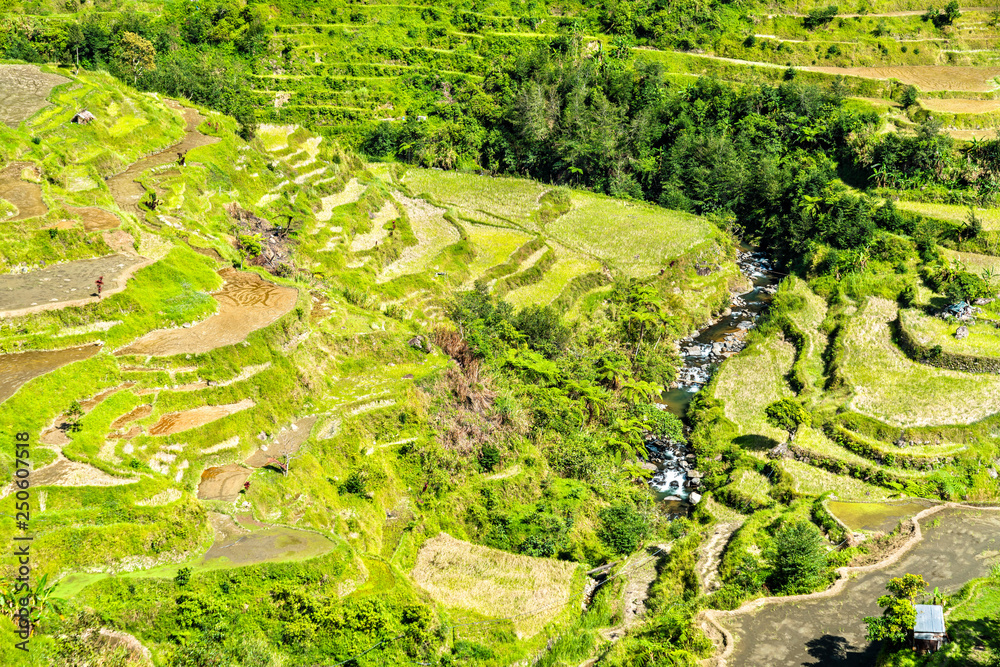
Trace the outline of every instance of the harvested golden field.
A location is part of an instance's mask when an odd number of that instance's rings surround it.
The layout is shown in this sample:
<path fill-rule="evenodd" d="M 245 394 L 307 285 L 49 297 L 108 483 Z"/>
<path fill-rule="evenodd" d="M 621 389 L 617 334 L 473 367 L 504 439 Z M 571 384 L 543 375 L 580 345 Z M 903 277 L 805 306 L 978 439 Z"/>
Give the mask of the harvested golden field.
<path fill-rule="evenodd" d="M 961 114 L 976 114 L 989 113 L 1000 110 L 1000 100 L 952 99 L 921 98 L 919 102 L 921 106 L 931 112 Z"/>
<path fill-rule="evenodd" d="M 412 575 L 413 579 L 439 602 L 447 606 L 472 611 L 492 618 L 505 618 L 525 614 L 513 621 L 519 637 L 530 637 L 538 632 L 563 609 L 563 603 L 569 602 L 576 563 L 517 555 L 462 541 L 442 533 L 426 541 L 419 551 Z"/>
<path fill-rule="evenodd" d="M 914 85 L 924 91 L 950 91 L 987 92 L 998 88 L 995 78 L 1000 76 L 1000 67 L 979 67 L 922 65 L 916 66 L 859 67 L 812 67 L 802 68 L 810 71 L 831 74 L 883 80 L 896 79 L 905 84 Z"/>
<path fill-rule="evenodd" d="M 740 354 L 730 358 L 721 366 L 713 395 L 724 402 L 726 416 L 739 426 L 742 434 L 754 437 L 764 446 L 770 446 L 787 440 L 787 433 L 768 424 L 764 412 L 767 405 L 777 400 L 793 397 L 793 393 L 785 378 L 794 361 L 795 347 L 790 343 L 772 337 L 747 348 Z"/>

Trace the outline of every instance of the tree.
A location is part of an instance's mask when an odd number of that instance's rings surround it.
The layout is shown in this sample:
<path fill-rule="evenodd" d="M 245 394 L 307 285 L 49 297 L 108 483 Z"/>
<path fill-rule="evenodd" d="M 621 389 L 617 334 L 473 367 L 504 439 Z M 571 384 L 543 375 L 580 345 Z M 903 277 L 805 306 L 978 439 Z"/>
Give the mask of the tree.
<path fill-rule="evenodd" d="M 884 609 L 881 617 L 866 617 L 864 621 L 867 627 L 867 640 L 872 641 L 885 641 L 898 644 L 906 640 L 908 631 L 912 629 L 916 619 L 916 612 L 913 602 L 914 598 L 926 588 L 927 582 L 919 575 L 907 574 L 902 577 L 890 579 L 886 587 L 890 594 L 878 597 L 878 605 Z"/>
<path fill-rule="evenodd" d="M 156 71 L 156 51 L 151 42 L 133 32 L 125 31 L 122 35 L 116 52 L 117 60 L 122 68 L 133 77 L 133 85 L 137 84 L 138 78 L 147 72 Z"/>
<path fill-rule="evenodd" d="M 900 99 L 900 103 L 904 109 L 914 105 L 918 102 L 919 91 L 915 86 L 909 85 L 904 88 Z"/>
<path fill-rule="evenodd" d="M 788 524 L 781 528 L 775 537 L 774 543 L 772 579 L 773 587 L 780 592 L 792 594 L 811 590 L 826 580 L 829 570 L 823 538 L 819 529 L 808 520 L 802 519 L 794 523 Z"/>
<path fill-rule="evenodd" d="M 801 424 L 809 425 L 811 421 L 811 416 L 800 403 L 792 399 L 786 398 L 770 404 L 765 408 L 765 415 L 769 424 L 789 433 L 789 443 Z"/>
<path fill-rule="evenodd" d="M 599 513 L 602 524 L 598 532 L 598 537 L 617 554 L 628 554 L 635 551 L 647 533 L 647 526 L 645 518 L 631 505 L 620 502 L 604 508 Z"/>

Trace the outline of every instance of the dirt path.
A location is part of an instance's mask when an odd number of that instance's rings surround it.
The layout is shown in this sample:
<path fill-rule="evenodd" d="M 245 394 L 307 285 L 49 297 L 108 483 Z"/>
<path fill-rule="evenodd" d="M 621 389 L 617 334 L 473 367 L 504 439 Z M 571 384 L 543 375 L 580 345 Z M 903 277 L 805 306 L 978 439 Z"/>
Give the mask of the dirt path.
<path fill-rule="evenodd" d="M 720 653 L 703 663 L 717 667 L 728 665 L 743 667 L 766 666 L 783 667 L 846 665 L 865 667 L 873 665 L 878 646 L 865 642 L 863 617 L 880 613 L 876 601 L 888 579 L 907 573 L 922 574 L 931 588 L 938 587 L 947 592 L 957 589 L 968 580 L 984 576 L 996 558 L 983 558 L 984 554 L 996 553 L 993 542 L 1000 529 L 1000 508 L 981 508 L 948 503 L 924 510 L 914 517 L 915 533 L 902 547 L 882 562 L 867 566 L 838 568 L 838 581 L 827 590 L 809 595 L 763 598 L 751 601 L 733 611 L 708 610 L 701 614 L 702 628 L 720 644 Z M 939 512 L 941 520 L 922 528 L 920 521 Z M 753 637 L 750 641 L 740 641 L 739 637 Z"/>
<path fill-rule="evenodd" d="M 40 216 L 46 214 L 48 209 L 42 198 L 42 191 L 38 184 L 28 181 L 22 180 L 21 175 L 24 169 L 35 169 L 34 164 L 27 162 L 13 162 L 0 172 L 0 196 L 17 207 L 19 213 L 8 220 L 15 221 Z"/>
<path fill-rule="evenodd" d="M 179 142 L 132 164 L 123 172 L 107 180 L 107 185 L 117 205 L 124 211 L 135 213 L 142 219 L 143 215 L 137 205 L 145 194 L 145 188 L 134 180 L 143 172 L 151 168 L 178 161 L 178 153 L 185 153 L 194 148 L 219 142 L 219 138 L 202 134 L 196 129 L 205 118 L 195 109 L 183 107 L 175 100 L 165 100 L 168 107 L 181 112 L 186 122 L 184 138 Z"/>
<path fill-rule="evenodd" d="M 308 439 L 313 427 L 318 419 L 318 414 L 300 419 L 293 423 L 289 429 L 283 429 L 277 436 L 273 442 L 262 446 L 247 459 L 246 465 L 256 468 L 264 467 L 273 459 L 283 462 L 286 455 L 290 457 L 294 455 Z"/>
<path fill-rule="evenodd" d="M 50 372 L 70 363 L 88 358 L 98 353 L 101 349 L 100 345 L 93 344 L 66 349 L 46 351 L 33 351 L 15 354 L 0 355 L 0 403 L 13 396 L 22 385 L 39 376 Z"/>
<path fill-rule="evenodd" d="M 696 572 L 704 594 L 710 593 L 721 587 L 718 575 L 718 569 L 721 557 L 732 535 L 741 526 L 741 522 L 717 523 L 710 538 L 699 549 L 699 557 L 696 566 Z"/>
<path fill-rule="evenodd" d="M 61 76 L 44 72 L 36 65 L 0 65 L 0 120 L 13 129 L 47 105 L 47 97 L 55 86 L 69 82 L 69 80 Z"/>
<path fill-rule="evenodd" d="M 271 324 L 294 307 L 297 299 L 297 290 L 290 287 L 279 286 L 264 280 L 255 274 L 239 272 L 234 269 L 224 269 L 218 273 L 227 281 L 222 290 L 212 295 L 219 303 L 219 311 L 196 325 L 186 328 L 157 330 L 149 333 L 130 345 L 115 352 L 116 355 L 137 355 L 170 356 L 178 354 L 199 354 L 221 347 L 244 341 L 250 333 Z"/>
<path fill-rule="evenodd" d="M 10 317 L 48 310 L 82 305 L 98 301 L 95 279 L 104 276 L 103 298 L 125 290 L 128 278 L 152 261 L 137 255 L 116 254 L 103 257 L 68 262 L 25 273 L 0 275 L 0 317 Z"/>

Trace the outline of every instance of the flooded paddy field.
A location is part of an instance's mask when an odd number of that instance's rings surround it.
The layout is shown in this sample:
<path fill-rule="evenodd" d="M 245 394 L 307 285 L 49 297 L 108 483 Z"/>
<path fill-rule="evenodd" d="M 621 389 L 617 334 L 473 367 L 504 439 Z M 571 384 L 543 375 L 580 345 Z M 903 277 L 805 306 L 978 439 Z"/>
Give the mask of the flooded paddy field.
<path fill-rule="evenodd" d="M 920 520 L 924 538 L 893 563 L 883 568 L 856 574 L 837 595 L 787 602 L 771 602 L 756 610 L 732 615 L 720 615 L 719 622 L 735 636 L 735 647 L 726 664 L 743 667 L 823 667 L 839 665 L 858 667 L 874 666 L 878 648 L 865 640 L 864 617 L 882 613 L 875 600 L 885 593 L 886 581 L 907 573 L 923 575 L 932 590 L 936 587 L 946 594 L 953 593 L 969 580 L 987 575 L 992 565 L 1000 560 L 997 539 L 1000 534 L 1000 511 L 948 508 Z"/>

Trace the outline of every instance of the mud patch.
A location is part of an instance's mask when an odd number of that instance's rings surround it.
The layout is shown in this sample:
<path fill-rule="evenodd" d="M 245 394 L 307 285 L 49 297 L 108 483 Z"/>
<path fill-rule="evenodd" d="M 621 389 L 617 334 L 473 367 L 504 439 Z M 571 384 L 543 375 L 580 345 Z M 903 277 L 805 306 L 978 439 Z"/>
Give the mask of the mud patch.
<path fill-rule="evenodd" d="M 318 416 L 309 416 L 294 422 L 289 429 L 281 431 L 273 443 L 263 446 L 257 450 L 247 459 L 246 464 L 255 468 L 265 467 L 271 461 L 283 462 L 285 457 L 294 455 L 308 439 L 312 429 L 318 419 Z"/>
<path fill-rule="evenodd" d="M 254 406 L 255 402 L 247 398 L 237 403 L 217 406 L 205 406 L 184 411 L 169 413 L 162 416 L 149 430 L 149 434 L 155 436 L 169 435 L 199 427 Z"/>
<path fill-rule="evenodd" d="M 197 498 L 204 500 L 218 500 L 230 502 L 236 500 L 243 489 L 253 470 L 237 464 L 230 464 L 226 465 L 208 468 L 202 473 L 197 492 Z"/>
<path fill-rule="evenodd" d="M 255 274 L 243 273 L 230 268 L 218 272 L 227 281 L 222 290 L 212 295 L 219 303 L 219 312 L 196 325 L 188 328 L 153 331 L 130 345 L 117 351 L 115 355 L 137 355 L 170 356 L 178 354 L 199 354 L 218 348 L 244 341 L 250 333 L 271 324 L 294 307 L 297 299 L 297 289 L 279 286 L 263 280 Z"/>
<path fill-rule="evenodd" d="M 87 359 L 100 351 L 101 345 L 91 344 L 67 349 L 47 351 L 36 351 L 14 354 L 0 355 L 0 402 L 7 400 L 25 383 L 37 377 L 50 372 L 70 363 Z"/>
<path fill-rule="evenodd" d="M 31 473 L 31 482 L 33 486 L 68 486 L 72 487 L 89 486 L 112 486 L 136 483 L 139 478 L 126 478 L 114 476 L 104 472 L 90 465 L 71 461 L 61 456 L 56 461 Z"/>
<path fill-rule="evenodd" d="M 334 542 L 319 534 L 282 527 L 272 527 L 259 530 L 240 536 L 219 537 L 203 558 L 200 564 L 207 564 L 211 561 L 223 559 L 233 566 L 240 566 L 258 563 L 280 561 L 300 561 L 319 556 L 333 550 L 336 546 Z"/>
<path fill-rule="evenodd" d="M 55 86 L 68 82 L 70 80 L 58 75 L 44 72 L 36 65 L 0 65 L 0 120 L 8 126 L 14 128 L 47 105 L 47 97 Z"/>
<path fill-rule="evenodd" d="M 109 230 L 118 228 L 121 223 L 120 219 L 112 213 L 103 209 L 95 207 L 86 207 L 78 208 L 66 206 L 67 210 L 73 214 L 79 216 L 83 223 L 84 230 L 88 232 Z"/>
<path fill-rule="evenodd" d="M 40 216 L 49 211 L 43 200 L 41 188 L 38 184 L 21 179 L 23 169 L 35 169 L 33 164 L 25 162 L 14 162 L 0 172 L 0 192 L 3 198 L 17 207 L 19 213 L 8 220 L 15 221 Z"/>
<path fill-rule="evenodd" d="M 26 273 L 0 275 L 0 316 L 12 316 L 83 304 L 98 299 L 95 281 L 103 275 L 104 281 L 103 297 L 124 291 L 128 278 L 136 271 L 150 262 L 146 259 L 136 255 L 115 254 L 104 257 L 69 262 Z"/>
<path fill-rule="evenodd" d="M 828 509 L 849 528 L 856 531 L 876 531 L 888 533 L 895 529 L 899 522 L 910 518 L 932 505 L 931 501 L 892 502 L 880 503 L 835 501 L 831 500 L 828 504 Z"/>
<path fill-rule="evenodd" d="M 111 425 L 111 430 L 117 430 L 123 427 L 130 422 L 139 420 L 149 416 L 153 410 L 153 406 L 150 404 L 145 404 L 137 407 L 128 413 L 116 419 Z"/>

